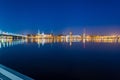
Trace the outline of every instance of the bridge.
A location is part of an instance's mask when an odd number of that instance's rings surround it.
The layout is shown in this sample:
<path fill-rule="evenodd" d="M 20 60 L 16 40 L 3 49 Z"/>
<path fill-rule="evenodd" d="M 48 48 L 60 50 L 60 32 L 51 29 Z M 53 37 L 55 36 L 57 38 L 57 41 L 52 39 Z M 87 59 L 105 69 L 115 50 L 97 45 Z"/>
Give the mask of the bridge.
<path fill-rule="evenodd" d="M 1 31 L 0 29 L 0 39 L 24 39 L 28 37 L 26 35 L 18 34 L 7 32 Z"/>

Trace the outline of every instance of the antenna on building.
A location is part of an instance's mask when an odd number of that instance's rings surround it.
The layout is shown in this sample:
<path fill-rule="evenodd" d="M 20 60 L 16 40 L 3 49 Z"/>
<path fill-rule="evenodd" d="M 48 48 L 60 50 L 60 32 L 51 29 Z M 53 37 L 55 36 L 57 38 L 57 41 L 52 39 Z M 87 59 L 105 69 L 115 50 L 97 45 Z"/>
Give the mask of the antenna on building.
<path fill-rule="evenodd" d="M 86 29 L 84 27 L 83 36 L 83 47 L 85 48 L 86 36 Z"/>
<path fill-rule="evenodd" d="M 83 36 L 84 40 L 85 39 L 86 33 L 86 29 L 84 27 Z"/>

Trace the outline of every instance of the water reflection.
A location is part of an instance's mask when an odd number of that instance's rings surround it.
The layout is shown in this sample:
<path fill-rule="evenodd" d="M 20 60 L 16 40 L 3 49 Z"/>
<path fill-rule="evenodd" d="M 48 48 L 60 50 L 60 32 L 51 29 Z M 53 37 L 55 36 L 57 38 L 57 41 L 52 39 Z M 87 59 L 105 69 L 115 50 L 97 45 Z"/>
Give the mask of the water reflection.
<path fill-rule="evenodd" d="M 19 40 L 7 39 L 0 39 L 0 48 L 10 47 L 16 45 L 21 44 L 23 44 L 28 40 L 24 39 Z"/>
<path fill-rule="evenodd" d="M 50 43 L 48 44 L 57 43 L 68 43 L 71 47 L 74 42 L 78 42 L 83 43 L 83 48 L 87 47 L 86 46 L 87 41 L 88 42 L 101 43 L 120 43 L 120 39 L 101 39 L 103 40 L 99 39 L 22 39 L 18 40 L 6 39 L 0 39 L 0 48 L 8 47 L 20 44 L 29 43 L 37 43 L 38 45 L 38 47 L 43 46 L 45 46 L 43 45 Z"/>
<path fill-rule="evenodd" d="M 116 40 L 118 39 L 101 39 L 103 40 L 99 39 L 28 39 L 27 42 L 37 43 L 39 48 L 41 45 L 43 46 L 48 43 L 52 44 L 53 43 L 68 43 L 71 47 L 73 43 L 78 42 L 83 43 L 83 47 L 85 48 L 86 47 L 86 43 L 92 42 L 95 43 L 120 43 L 120 39 Z"/>
<path fill-rule="evenodd" d="M 86 47 L 85 42 L 86 44 L 86 40 L 84 39 L 83 39 L 83 47 L 84 49 Z"/>

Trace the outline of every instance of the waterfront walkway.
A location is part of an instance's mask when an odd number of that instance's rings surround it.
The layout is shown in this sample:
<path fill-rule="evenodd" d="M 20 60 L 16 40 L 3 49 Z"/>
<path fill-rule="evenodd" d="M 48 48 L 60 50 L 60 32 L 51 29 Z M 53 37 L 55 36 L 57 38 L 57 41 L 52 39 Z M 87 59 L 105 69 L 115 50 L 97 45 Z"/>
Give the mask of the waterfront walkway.
<path fill-rule="evenodd" d="M 0 80 L 33 80 L 33 79 L 26 76 L 11 69 L 4 66 L 0 64 Z"/>

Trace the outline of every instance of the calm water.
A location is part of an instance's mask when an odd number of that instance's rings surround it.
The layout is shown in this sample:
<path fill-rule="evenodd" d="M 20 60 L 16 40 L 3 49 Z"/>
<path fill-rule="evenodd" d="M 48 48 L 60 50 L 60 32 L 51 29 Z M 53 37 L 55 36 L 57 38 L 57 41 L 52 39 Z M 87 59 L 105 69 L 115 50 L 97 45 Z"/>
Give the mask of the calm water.
<path fill-rule="evenodd" d="M 15 41 L 11 42 L 4 42 L 0 43 L 0 63 L 17 71 L 28 76 L 37 80 L 82 80 L 88 80 L 92 79 L 97 80 L 110 80 L 108 79 L 116 80 L 120 80 L 120 43 L 99 43 L 89 42 L 85 43 L 79 42 L 73 42 L 70 47 L 70 44 L 68 43 L 48 43 L 44 44 L 44 43 L 39 44 L 35 42 L 18 41 Z"/>

